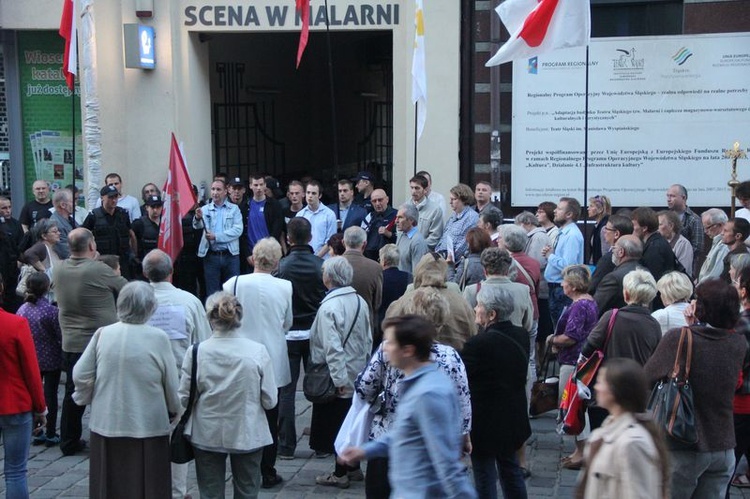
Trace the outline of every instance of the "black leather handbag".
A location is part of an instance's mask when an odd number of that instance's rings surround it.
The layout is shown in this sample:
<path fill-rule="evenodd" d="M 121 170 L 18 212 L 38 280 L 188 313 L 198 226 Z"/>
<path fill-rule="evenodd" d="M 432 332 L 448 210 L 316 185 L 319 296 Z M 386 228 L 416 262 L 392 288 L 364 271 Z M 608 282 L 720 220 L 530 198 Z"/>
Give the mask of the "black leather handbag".
<path fill-rule="evenodd" d="M 172 434 L 170 440 L 170 457 L 172 462 L 180 464 L 187 463 L 194 459 L 194 452 L 191 442 L 185 437 L 184 432 L 186 424 L 191 414 L 193 405 L 196 397 L 196 377 L 198 360 L 197 355 L 199 342 L 192 345 L 192 358 L 191 375 L 190 392 L 187 406 Z"/>
<path fill-rule="evenodd" d="M 672 373 L 670 378 L 659 382 L 654 388 L 649 399 L 648 408 L 655 422 L 664 432 L 671 448 L 675 449 L 688 450 L 694 447 L 698 440 L 695 424 L 695 414 L 692 389 L 689 382 L 689 376 L 692 357 L 692 331 L 686 327 L 682 329 Z M 684 375 L 682 371 L 681 360 L 683 345 L 685 345 L 684 368 Z"/>

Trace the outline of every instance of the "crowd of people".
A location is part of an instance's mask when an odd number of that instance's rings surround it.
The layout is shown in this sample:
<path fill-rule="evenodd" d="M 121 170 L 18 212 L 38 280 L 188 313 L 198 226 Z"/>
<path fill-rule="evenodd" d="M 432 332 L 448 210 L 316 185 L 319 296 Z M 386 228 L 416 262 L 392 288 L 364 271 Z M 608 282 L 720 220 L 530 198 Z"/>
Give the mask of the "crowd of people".
<path fill-rule="evenodd" d="M 120 174 L 107 174 L 98 205 L 89 213 L 77 207 L 75 186 L 51 193 L 43 179 L 33 183 L 34 200 L 24 206 L 19 220 L 12 218 L 10 199 L 0 197 L 0 271 L 3 306 L 0 316 L 1 357 L 0 428 L 4 440 L 6 489 L 12 497 L 27 497 L 26 468 L 30 445 L 58 446 L 64 456 L 90 449 L 90 497 L 186 497 L 187 464 L 170 463 L 170 435 L 186 407 L 191 407 L 184 432 L 194 448 L 197 482 L 202 497 L 222 497 L 227 456 L 230 460 L 235 497 L 250 498 L 283 482 L 275 463 L 298 458 L 295 396 L 300 376 L 324 367 L 334 388 L 328 398 L 313 400 L 309 442 L 315 458 L 331 460 L 331 471 L 314 478 L 318 485 L 341 488 L 364 479 L 367 498 L 432 496 L 496 498 L 498 480 L 505 498 L 527 498 L 525 481 L 534 469 L 524 452 L 530 435 L 529 402 L 540 359 L 557 358 L 560 398 L 581 361 L 601 352 L 604 358 L 573 452 L 562 459 L 561 467 L 580 471 L 579 487 L 582 497 L 720 497 L 731 486 L 750 487 L 750 475 L 734 471 L 750 445 L 750 253 L 750 182 L 742 182 L 736 192 L 744 208 L 732 219 L 716 207 L 697 215 L 687 205 L 688 191 L 678 183 L 667 188 L 665 211 L 644 207 L 616 210 L 606 194 L 588 198 L 589 227 L 580 224 L 582 208 L 577 198 L 564 197 L 518 214 L 509 224 L 490 199 L 491 185 L 455 185 L 446 198 L 433 190 L 428 171 L 409 179 L 410 199 L 396 208 L 370 171 L 335 183 L 337 200 L 327 206 L 322 199 L 324 186 L 313 178 L 289 182 L 285 196 L 275 179 L 254 173 L 246 180 L 218 175 L 210 184 L 210 200 L 194 205 L 182 222 L 184 248 L 175 261 L 157 247 L 164 201 L 155 183 L 143 185 L 142 202 L 124 193 Z M 693 390 L 697 444 L 677 447 L 646 413 L 649 389 L 672 375 L 686 327 L 691 333 L 692 362 L 688 380 Z M 363 406 L 369 411 L 367 438 L 343 449 L 335 444 L 348 430 L 344 422 Z M 82 416 L 90 405 L 90 441 L 83 441 Z M 58 412 L 58 388 L 64 372 L 65 384 L 62 406 Z"/>

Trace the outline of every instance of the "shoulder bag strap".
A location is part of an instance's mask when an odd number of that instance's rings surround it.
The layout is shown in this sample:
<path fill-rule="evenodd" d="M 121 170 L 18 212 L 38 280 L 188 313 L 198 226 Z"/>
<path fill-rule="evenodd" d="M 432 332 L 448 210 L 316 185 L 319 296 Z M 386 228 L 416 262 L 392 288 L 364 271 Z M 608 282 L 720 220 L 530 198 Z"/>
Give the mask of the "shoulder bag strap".
<path fill-rule="evenodd" d="M 672 374 L 672 378 L 678 378 L 681 368 L 680 367 L 680 362 L 683 346 L 686 337 L 688 333 L 689 329 L 683 327 L 681 331 L 680 339 L 679 340 L 675 359 Z M 689 340 L 690 345 L 688 347 L 691 352 L 692 346 L 692 335 Z M 685 366 L 689 368 L 689 360 L 687 365 Z"/>
<path fill-rule="evenodd" d="M 197 386 L 197 379 L 196 381 L 198 360 L 197 356 L 199 343 L 197 342 L 192 345 L 192 360 L 191 373 L 190 392 L 187 406 L 179 422 L 184 425 L 190 417 L 196 396 Z"/>
<path fill-rule="evenodd" d="M 341 349 L 345 348 L 345 347 L 352 332 L 356 324 L 361 307 L 361 299 L 359 295 L 355 295 L 357 298 L 357 309 L 351 326 L 346 336 Z"/>
<path fill-rule="evenodd" d="M 612 334 L 613 329 L 615 322 L 616 317 L 619 311 L 619 308 L 614 308 L 610 317 L 608 324 L 607 335 L 603 344 L 602 349 L 601 347 L 602 352 L 606 353 L 606 349 Z"/>
<path fill-rule="evenodd" d="M 236 297 L 237 294 L 236 293 L 239 276 L 235 276 L 235 279 L 233 287 L 233 295 Z"/>
<path fill-rule="evenodd" d="M 536 293 L 535 285 L 534 284 L 533 280 L 529 274 L 517 260 L 513 259 L 513 262 L 516 267 L 520 270 L 526 280 L 527 281 L 532 293 Z"/>
<path fill-rule="evenodd" d="M 689 328 L 685 328 L 687 336 L 686 359 L 685 367 L 684 382 L 688 380 L 691 367 L 692 355 L 692 349 L 693 339 L 692 332 Z"/>

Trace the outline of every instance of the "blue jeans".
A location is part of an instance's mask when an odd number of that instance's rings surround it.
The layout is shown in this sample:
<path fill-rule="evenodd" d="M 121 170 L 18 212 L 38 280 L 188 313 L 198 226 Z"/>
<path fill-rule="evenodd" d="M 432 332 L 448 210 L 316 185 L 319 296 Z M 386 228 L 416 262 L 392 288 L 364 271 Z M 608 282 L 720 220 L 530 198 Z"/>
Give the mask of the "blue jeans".
<path fill-rule="evenodd" d="M 671 480 L 671 497 L 675 499 L 692 498 L 720 498 L 724 496 L 735 467 L 735 458 L 733 448 L 722 451 L 707 452 L 670 450 Z"/>
<path fill-rule="evenodd" d="M 263 451 L 261 449 L 248 453 L 229 453 L 206 451 L 194 447 L 196 474 L 201 499 L 223 499 L 225 495 L 225 477 L 227 456 L 229 456 L 232 473 L 232 480 L 234 492 L 233 497 L 237 499 L 246 499 L 257 498 L 261 483 L 261 477 L 260 464 Z"/>
<path fill-rule="evenodd" d="M 497 490 L 498 471 L 504 499 L 527 499 L 526 485 L 514 451 L 508 454 L 500 453 L 491 457 L 480 457 L 472 455 L 472 465 L 475 485 L 479 499 L 498 499 Z"/>
<path fill-rule="evenodd" d="M 292 341 L 288 340 L 287 345 L 291 376 L 291 383 L 279 389 L 279 404 L 278 453 L 287 456 L 293 456 L 296 450 L 297 436 L 295 422 L 295 402 L 296 390 L 300 372 L 300 362 L 307 371 L 310 358 L 309 340 L 300 340 Z"/>
<path fill-rule="evenodd" d="M 549 287 L 549 299 L 548 297 L 550 316 L 552 321 L 553 329 L 556 328 L 558 321 L 565 307 L 571 304 L 572 300 L 564 294 L 561 284 L 548 283 Z"/>
<path fill-rule="evenodd" d="M 32 422 L 33 418 L 31 412 L 0 416 L 0 436 L 2 436 L 4 447 L 4 469 L 6 493 L 6 499 L 25 499 L 29 497 L 27 481 L 27 464 L 31 442 Z"/>
<path fill-rule="evenodd" d="M 204 274 L 206 289 L 206 295 L 209 296 L 214 293 L 222 290 L 222 285 L 232 277 L 239 275 L 239 256 L 226 253 L 219 254 L 208 252 L 203 260 Z"/>

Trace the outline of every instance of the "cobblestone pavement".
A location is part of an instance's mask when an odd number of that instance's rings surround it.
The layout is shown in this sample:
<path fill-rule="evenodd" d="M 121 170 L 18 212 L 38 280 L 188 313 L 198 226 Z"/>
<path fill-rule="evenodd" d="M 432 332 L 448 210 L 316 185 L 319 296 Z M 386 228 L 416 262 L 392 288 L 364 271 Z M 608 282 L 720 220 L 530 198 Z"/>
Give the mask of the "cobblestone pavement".
<path fill-rule="evenodd" d="M 572 441 L 568 438 L 564 439 L 555 432 L 554 418 L 552 412 L 531 421 L 533 432 L 527 448 L 527 458 L 532 475 L 527 481 L 529 498 L 572 498 L 578 472 L 560 469 L 560 458 L 572 451 Z M 76 456 L 63 457 L 57 447 L 36 446 L 31 448 L 31 456 L 29 462 L 29 486 L 32 498 L 44 499 L 53 498 L 84 498 L 88 496 L 88 450 Z M 277 461 L 277 469 L 284 482 L 273 489 L 263 489 L 258 496 L 262 499 L 345 498 L 365 498 L 363 482 L 352 482 L 350 488 L 344 490 L 315 484 L 315 477 L 333 470 L 333 459 L 314 459 L 308 445 L 308 436 L 301 436 L 294 461 Z M 310 424 L 311 406 L 298 391 L 297 398 L 297 412 L 298 432 Z M 191 463 L 188 478 L 188 492 L 195 499 L 199 498 L 194 467 Z M 732 498 L 750 498 L 750 490 L 732 488 Z M 228 472 L 226 496 L 232 497 L 231 478 Z M 0 496 L 5 492 L 4 480 L 0 478 Z M 84 428 L 88 425 L 88 410 L 84 419 Z M 0 474 L 2 474 L 2 460 L 0 460 Z M 88 439 L 88 430 L 83 437 Z M 64 391 L 61 385 L 60 394 Z"/>

